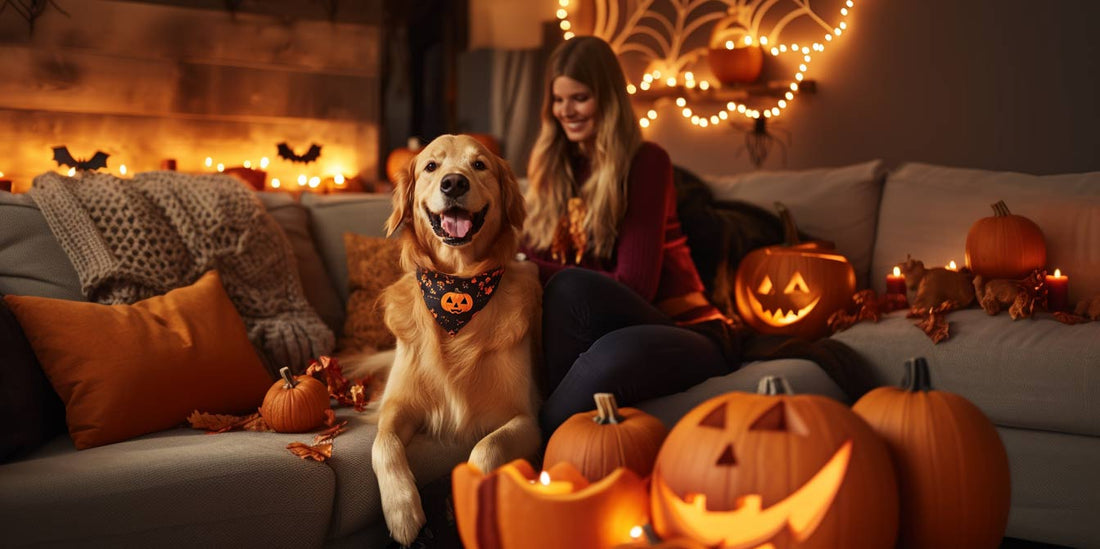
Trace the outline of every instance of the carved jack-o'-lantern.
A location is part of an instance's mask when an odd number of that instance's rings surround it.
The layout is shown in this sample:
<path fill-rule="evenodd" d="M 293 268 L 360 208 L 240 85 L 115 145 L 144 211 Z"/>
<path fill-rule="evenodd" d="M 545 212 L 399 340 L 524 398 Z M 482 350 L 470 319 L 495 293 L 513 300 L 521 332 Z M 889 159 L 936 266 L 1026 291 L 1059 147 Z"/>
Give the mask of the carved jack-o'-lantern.
<path fill-rule="evenodd" d="M 884 444 L 859 417 L 837 401 L 814 395 L 761 395 L 733 392 L 706 401 L 685 415 L 673 428 L 662 447 L 652 474 L 651 509 L 654 530 L 663 538 L 688 537 L 709 547 L 736 548 L 770 545 L 778 549 L 793 547 L 893 547 L 899 518 L 895 472 Z M 770 392 L 780 392 L 774 379 L 767 379 Z"/>
<path fill-rule="evenodd" d="M 559 463 L 539 476 L 525 460 L 516 460 L 484 475 L 475 467 L 467 463 L 459 464 L 451 473 L 456 522 L 463 545 L 469 549 L 488 548 L 556 549 L 563 547 L 574 549 L 598 549 L 630 543 L 633 529 L 648 522 L 648 504 L 645 482 L 627 468 L 619 468 L 600 480 L 591 484 L 568 462 Z"/>
<path fill-rule="evenodd" d="M 453 314 L 460 314 L 469 311 L 473 305 L 473 299 L 469 294 L 457 292 L 446 292 L 441 299 L 441 304 L 443 309 Z"/>
<path fill-rule="evenodd" d="M 742 259 L 736 275 L 734 287 L 738 311 L 747 324 L 763 333 L 789 335 L 812 340 L 828 334 L 828 317 L 839 309 L 846 308 L 855 290 L 856 281 L 854 271 L 847 259 L 833 250 L 831 244 L 822 242 L 800 243 L 795 225 L 788 210 L 777 202 L 776 206 L 786 227 L 786 244 L 762 248 L 752 251 Z"/>

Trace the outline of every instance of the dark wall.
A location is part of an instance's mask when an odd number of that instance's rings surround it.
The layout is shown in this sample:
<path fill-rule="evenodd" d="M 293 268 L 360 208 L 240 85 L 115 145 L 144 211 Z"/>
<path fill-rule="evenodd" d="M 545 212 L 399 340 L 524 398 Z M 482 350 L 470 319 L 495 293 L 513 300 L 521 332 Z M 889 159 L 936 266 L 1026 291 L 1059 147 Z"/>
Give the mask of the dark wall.
<path fill-rule="evenodd" d="M 912 161 L 1043 174 L 1100 170 L 1097 129 L 1100 118 L 1100 38 L 1095 27 L 1100 19 L 1100 3 L 1095 0 L 1057 0 L 1042 2 L 1019 0 L 866 0 L 857 2 L 848 31 L 815 61 L 808 76 L 818 81 L 818 93 L 797 99 L 771 131 L 788 143 L 786 166 L 775 148 L 763 167 L 769 169 L 832 166 L 882 157 L 891 164 Z M 675 162 L 703 174 L 751 171 L 741 129 L 696 129 L 667 105 L 658 107 L 661 116 L 645 135 L 667 147 Z"/>

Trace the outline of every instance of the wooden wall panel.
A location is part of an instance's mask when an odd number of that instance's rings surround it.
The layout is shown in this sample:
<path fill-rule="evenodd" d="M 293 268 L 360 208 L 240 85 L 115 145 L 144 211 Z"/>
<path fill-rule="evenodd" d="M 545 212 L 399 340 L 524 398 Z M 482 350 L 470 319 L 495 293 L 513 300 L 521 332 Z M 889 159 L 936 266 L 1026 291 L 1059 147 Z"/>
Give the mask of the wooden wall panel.
<path fill-rule="evenodd" d="M 85 0 L 57 3 L 69 13 L 68 17 L 51 8 L 37 21 L 33 35 L 12 9 L 0 14 L 0 171 L 20 189 L 27 189 L 34 175 L 53 168 L 50 147 L 65 144 L 77 158 L 90 156 L 97 148 L 111 154 L 111 172 L 124 162 L 132 172 L 157 169 L 164 158 L 177 158 L 181 170 L 202 171 L 206 155 L 229 166 L 268 156 L 271 177 L 362 175 L 370 180 L 378 174 L 381 29 L 378 24 L 381 0 L 356 0 L 338 5 L 380 6 L 372 16 L 340 16 L 334 21 L 300 15 L 304 3 L 321 12 L 326 2 L 244 2 L 237 14 L 228 13 L 220 0 L 207 7 L 202 2 Z M 320 161 L 306 166 L 278 160 L 274 144 L 284 141 L 303 151 L 314 141 L 324 146 Z"/>

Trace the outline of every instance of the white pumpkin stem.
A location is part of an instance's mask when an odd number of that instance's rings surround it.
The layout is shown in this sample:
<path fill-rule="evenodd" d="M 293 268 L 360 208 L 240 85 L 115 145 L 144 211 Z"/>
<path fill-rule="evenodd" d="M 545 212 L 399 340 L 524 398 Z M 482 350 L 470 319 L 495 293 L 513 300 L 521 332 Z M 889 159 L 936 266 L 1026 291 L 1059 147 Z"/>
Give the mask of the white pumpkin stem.
<path fill-rule="evenodd" d="M 624 418 L 619 414 L 617 404 L 613 393 L 595 393 L 594 398 L 597 408 L 597 415 L 593 417 L 593 421 L 600 425 L 611 424 L 616 424 L 622 422 Z"/>
<path fill-rule="evenodd" d="M 280 375 L 285 382 L 285 388 L 290 389 L 294 388 L 297 384 L 293 377 L 290 373 L 289 367 L 282 367 L 279 371 Z"/>
<path fill-rule="evenodd" d="M 770 375 L 761 379 L 758 383 L 757 394 L 772 396 L 779 395 L 793 395 L 794 393 L 789 383 L 784 377 Z"/>

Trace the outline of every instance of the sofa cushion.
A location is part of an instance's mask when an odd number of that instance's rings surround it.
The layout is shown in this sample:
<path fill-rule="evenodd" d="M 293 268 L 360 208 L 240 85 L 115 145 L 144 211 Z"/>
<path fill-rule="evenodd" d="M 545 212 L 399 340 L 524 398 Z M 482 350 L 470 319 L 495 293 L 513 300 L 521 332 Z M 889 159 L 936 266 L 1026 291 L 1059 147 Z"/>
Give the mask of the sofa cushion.
<path fill-rule="evenodd" d="M 954 259 L 961 267 L 964 263 L 966 235 L 976 220 L 993 215 L 992 204 L 1002 199 L 1013 213 L 1028 217 L 1042 229 L 1046 240 L 1049 272 L 1058 268 L 1070 278 L 1069 289 L 1071 305 L 1086 297 L 1100 294 L 1100 172 L 1041 176 L 910 163 L 889 174 L 884 187 L 872 267 L 872 284 L 877 291 L 884 291 L 886 273 L 909 256 L 924 261 L 926 266 L 942 266 Z"/>
<path fill-rule="evenodd" d="M 215 413 L 237 413 L 256 409 L 272 382 L 246 334 L 244 323 L 226 294 L 217 271 L 209 271 L 195 283 L 131 305 L 110 305 L 26 296 L 5 296 L 5 301 L 20 322 L 50 382 L 65 403 L 67 426 L 77 448 L 86 449 L 177 426 L 194 410 Z"/>
<path fill-rule="evenodd" d="M 774 201 L 782 201 L 791 212 L 800 230 L 815 237 L 835 243 L 837 250 L 851 262 L 857 276 L 857 287 L 867 287 L 881 190 L 883 170 L 881 161 L 877 160 L 843 167 L 792 171 L 760 171 L 728 176 L 704 176 L 718 200 L 737 200 L 752 203 L 774 213 Z"/>
<path fill-rule="evenodd" d="M 385 288 L 399 279 L 404 272 L 399 263 L 401 246 L 399 240 L 345 233 L 344 237 L 348 268 L 349 296 L 347 302 L 347 314 L 342 338 L 339 342 L 340 349 L 350 349 L 368 346 L 377 349 L 392 349 L 396 343 L 395 337 L 384 324 L 383 311 L 379 298 Z"/>
<path fill-rule="evenodd" d="M 343 237 L 344 233 L 353 233 L 371 236 L 385 236 L 384 224 L 392 209 L 391 194 L 373 194 L 369 193 L 318 195 L 311 193 L 304 193 L 301 198 L 302 205 L 310 210 L 310 219 L 317 246 L 339 295 L 346 303 L 349 293 L 346 257 Z"/>
<path fill-rule="evenodd" d="M 24 455 L 65 431 L 64 406 L 40 367 L 33 350 L 16 318 L 7 307 L 0 293 L 0 417 L 9 419 L 0 426 L 0 463 Z"/>
<path fill-rule="evenodd" d="M 0 192 L 0 294 L 27 295 L 85 301 L 81 286 L 74 267 L 54 236 L 41 212 L 28 195 Z"/>
<path fill-rule="evenodd" d="M 344 305 L 339 294 L 333 286 L 332 280 L 316 247 L 309 220 L 309 211 L 286 192 L 262 192 L 258 194 L 266 210 L 276 221 L 287 236 L 297 261 L 298 272 L 306 299 L 334 334 L 339 334 L 344 324 Z"/>
<path fill-rule="evenodd" d="M 25 460 L 4 465 L 0 478 L 0 514 L 4 527 L 4 545 L 14 547 L 180 547 L 322 547 L 332 507 L 335 479 L 331 469 L 320 463 L 299 459 L 284 448 L 291 441 L 309 442 L 312 435 L 282 435 L 274 433 L 235 432 L 212 435 L 193 429 L 177 429 L 77 452 L 67 435 L 58 437 Z"/>
<path fill-rule="evenodd" d="M 348 432 L 340 435 L 335 441 L 332 456 L 326 463 L 335 471 L 337 480 L 335 500 L 329 534 L 329 538 L 343 538 L 383 519 L 378 481 L 371 463 L 372 446 L 377 432 L 376 423 L 367 416 L 348 408 L 336 409 L 337 420 L 348 420 Z M 456 465 L 466 461 L 472 446 L 442 442 L 421 433 L 414 437 L 406 449 L 408 460 L 418 486 L 422 487 L 450 473 Z"/>
<path fill-rule="evenodd" d="M 878 323 L 864 322 L 831 336 L 859 352 L 872 367 L 879 384 L 897 385 L 902 378 L 906 358 L 921 356 L 928 358 L 933 388 L 957 393 L 971 400 L 998 426 L 1100 436 L 1100 414 L 1096 413 L 1095 404 L 1100 398 L 1100 376 L 1096 373 L 1100 354 L 1100 322 L 1065 326 L 1044 312 L 1032 320 L 1013 321 L 1007 313 L 991 317 L 978 308 L 947 313 L 952 337 L 935 345 L 902 311 L 891 313 Z"/>

